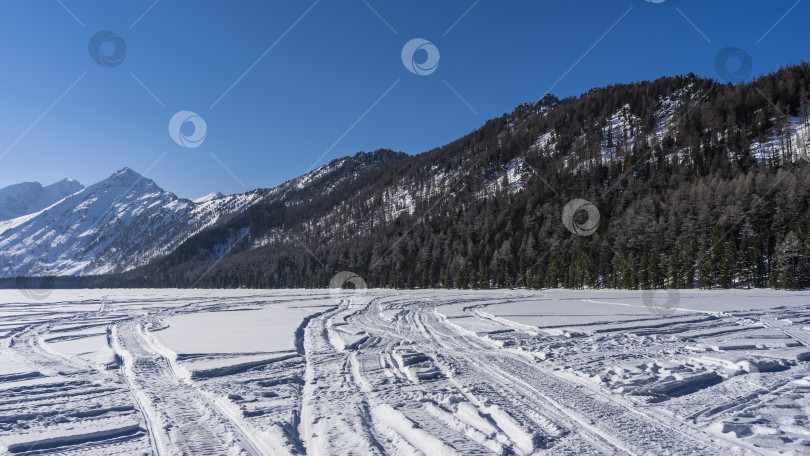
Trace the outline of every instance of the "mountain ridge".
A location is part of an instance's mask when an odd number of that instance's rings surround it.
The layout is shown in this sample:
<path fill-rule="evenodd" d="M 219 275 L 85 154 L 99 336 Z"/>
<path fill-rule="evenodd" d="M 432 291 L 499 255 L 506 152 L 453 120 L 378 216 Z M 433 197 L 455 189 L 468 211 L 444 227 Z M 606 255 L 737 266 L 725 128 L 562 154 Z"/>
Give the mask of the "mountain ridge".
<path fill-rule="evenodd" d="M 124 276 L 107 281 L 137 286 L 272 287 L 323 287 L 338 270 L 353 270 L 371 286 L 469 288 L 512 287 L 586 287 L 649 288 L 708 286 L 765 286 L 793 288 L 810 285 L 806 216 L 787 220 L 762 211 L 754 202 L 773 200 L 774 189 L 784 187 L 797 207 L 807 209 L 810 199 L 806 151 L 797 150 L 801 139 L 808 134 L 808 96 L 810 68 L 803 62 L 745 84 L 733 85 L 689 75 L 604 87 L 561 100 L 551 96 L 534 103 L 524 104 L 455 141 L 415 156 L 407 156 L 382 173 L 357 176 L 370 184 L 339 189 L 331 198 L 305 207 L 253 206 L 249 216 L 242 215 L 191 238 L 164 260 L 142 268 L 146 281 Z M 601 218 L 593 237 L 572 235 L 561 218 L 565 204 L 578 198 L 594 201 Z M 229 239 L 227 255 L 215 261 L 203 254 L 219 240 Z M 741 191 L 749 197 L 730 201 L 727 196 Z M 252 242 L 239 241 L 243 230 L 249 230 Z M 774 213 L 783 212 L 784 201 L 776 201 Z M 751 225 L 768 234 L 751 233 Z M 670 206 L 670 216 L 659 204 Z M 801 254 L 795 255 L 798 237 Z"/>
<path fill-rule="evenodd" d="M 250 199 L 243 196 L 198 204 L 192 203 L 160 188 L 155 182 L 125 167 L 103 180 L 67 197 L 59 202 L 38 212 L 0 223 L 0 274 L 7 277 L 17 275 L 60 275 L 93 274 L 124 271 L 143 264 L 166 253 L 189 235 L 242 207 Z"/>
<path fill-rule="evenodd" d="M 349 158 L 338 158 L 308 173 L 269 189 L 258 189 L 235 195 L 210 194 L 195 201 L 179 197 L 161 188 L 152 180 L 127 167 L 118 170 L 105 179 L 82 190 L 39 212 L 0 222 L 0 277 L 104 274 L 124 272 L 162 257 L 177 248 L 183 241 L 200 231 L 237 214 L 245 208 L 262 200 L 285 201 L 290 204 L 309 190 L 313 183 L 325 183 L 332 174 L 341 171 Z M 357 154 L 357 166 L 373 162 L 374 155 Z"/>
<path fill-rule="evenodd" d="M 85 188 L 80 183 L 70 178 L 66 178 L 45 187 L 38 182 L 24 182 L 8 186 L 0 189 L 0 222 L 28 215 L 39 211 Z"/>
<path fill-rule="evenodd" d="M 603 87 L 560 100 L 551 94 L 534 103 L 525 103 L 451 143 L 414 156 L 383 149 L 335 159 L 321 167 L 271 189 L 255 190 L 262 195 L 216 223 L 211 223 L 126 273 L 89 278 L 78 282 L 110 286 L 200 286 L 323 287 L 338 270 L 353 270 L 375 286 L 408 287 L 644 287 L 734 285 L 795 287 L 810 282 L 805 209 L 809 204 L 806 150 L 799 146 L 808 134 L 809 66 L 804 63 L 784 68 L 746 84 L 731 85 L 689 75 Z M 572 235 L 561 218 L 565 204 L 574 200 L 592 201 L 601 217 L 593 237 Z M 776 199 L 773 213 L 761 213 L 755 201 L 771 201 L 776 187 L 788 191 L 797 210 Z M 800 214 L 786 220 L 780 212 Z M 746 198 L 728 199 L 737 192 Z"/>

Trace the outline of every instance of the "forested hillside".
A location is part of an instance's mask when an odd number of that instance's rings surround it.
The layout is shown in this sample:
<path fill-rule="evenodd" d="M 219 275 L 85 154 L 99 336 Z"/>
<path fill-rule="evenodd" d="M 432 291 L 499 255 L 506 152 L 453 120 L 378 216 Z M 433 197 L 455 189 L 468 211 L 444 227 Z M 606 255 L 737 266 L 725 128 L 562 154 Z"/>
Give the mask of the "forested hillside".
<path fill-rule="evenodd" d="M 559 100 L 551 95 L 492 120 L 470 134 L 443 147 L 413 156 L 383 150 L 337 160 L 330 165 L 341 169 L 309 196 L 306 191 L 292 199 L 255 204 L 237 217 L 194 236 L 169 256 L 126 274 L 87 279 L 83 284 L 112 286 L 323 287 L 337 271 L 350 270 L 363 277 L 369 286 L 408 288 L 579 287 L 653 288 L 764 287 L 796 289 L 810 286 L 810 163 L 807 154 L 810 65 L 803 63 L 737 86 L 689 75 L 595 89 L 579 96 Z M 563 207 L 576 198 L 596 207 L 587 221 L 586 210 L 576 211 L 566 225 Z"/>

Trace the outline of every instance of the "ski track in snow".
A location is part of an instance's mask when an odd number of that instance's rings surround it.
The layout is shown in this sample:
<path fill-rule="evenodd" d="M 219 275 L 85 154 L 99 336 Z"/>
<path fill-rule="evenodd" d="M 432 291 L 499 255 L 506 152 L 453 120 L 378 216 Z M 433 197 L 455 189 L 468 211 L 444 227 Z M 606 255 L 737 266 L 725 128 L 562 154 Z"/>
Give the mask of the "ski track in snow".
<path fill-rule="evenodd" d="M 370 290 L 367 294 L 336 298 L 324 290 L 244 291 L 164 290 L 101 290 L 66 293 L 48 302 L 25 302 L 6 291 L 0 298 L 0 454 L 80 454 L 119 455 L 406 454 L 423 455 L 529 454 L 690 455 L 801 454 L 810 444 L 810 311 L 806 310 L 807 294 L 770 292 L 682 292 L 683 310 L 668 318 L 647 312 L 637 291 L 505 291 L 479 292 Z M 165 332 L 177 318 L 214 312 L 224 324 L 242 324 L 236 334 L 252 334 L 250 324 L 270 308 L 286 317 L 268 320 L 267 334 L 287 334 L 288 343 L 243 352 L 244 343 L 208 329 L 206 334 L 189 334 L 181 352 Z M 209 353 L 193 351 L 195 340 L 204 340 Z M 184 325 L 202 324 L 186 318 Z"/>

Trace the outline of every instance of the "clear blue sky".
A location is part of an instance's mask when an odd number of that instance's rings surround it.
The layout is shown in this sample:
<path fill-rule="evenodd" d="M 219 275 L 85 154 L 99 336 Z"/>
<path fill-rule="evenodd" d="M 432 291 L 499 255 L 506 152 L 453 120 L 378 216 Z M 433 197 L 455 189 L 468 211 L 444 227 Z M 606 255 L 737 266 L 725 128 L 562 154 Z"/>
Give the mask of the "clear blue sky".
<path fill-rule="evenodd" d="M 71 176 L 88 186 L 127 165 L 182 197 L 196 197 L 214 191 L 233 193 L 277 185 L 329 160 L 363 150 L 389 148 L 415 154 L 449 142 L 523 102 L 538 100 L 547 90 L 561 97 L 582 93 L 593 87 L 691 72 L 716 78 L 715 57 L 724 46 L 738 46 L 751 55 L 754 76 L 809 58 L 807 19 L 810 15 L 810 1 L 776 0 L 761 2 L 687 0 L 536 1 L 456 0 L 438 1 L 346 0 L 246 1 L 142 0 L 108 2 L 69 0 L 7 0 L 0 5 L 0 187 L 23 181 L 53 182 Z M 174 142 L 168 131 L 169 118 L 186 109 L 205 119 L 208 134 L 198 148 L 184 148 Z M 415 37 L 430 41 L 441 52 L 436 72 L 425 76 L 410 73 L 401 60 L 403 45 Z M 100 30 L 114 31 L 126 44 L 125 60 L 116 67 L 99 66 L 90 56 L 87 43 Z M 107 42 L 101 53 L 108 54 L 115 46 Z M 426 56 L 424 49 L 416 54 L 417 63 Z"/>

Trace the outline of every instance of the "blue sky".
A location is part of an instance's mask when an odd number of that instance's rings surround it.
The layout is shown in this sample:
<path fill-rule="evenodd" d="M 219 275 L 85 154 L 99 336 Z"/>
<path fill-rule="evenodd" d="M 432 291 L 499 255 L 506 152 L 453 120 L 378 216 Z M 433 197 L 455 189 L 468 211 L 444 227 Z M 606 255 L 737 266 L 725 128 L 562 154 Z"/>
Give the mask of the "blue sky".
<path fill-rule="evenodd" d="M 676 0 L 546 1 L 449 0 L 445 1 L 331 0 L 208 2 L 177 0 L 110 2 L 67 0 L 9 0 L 0 4 L 0 187 L 27 180 L 47 184 L 69 176 L 88 186 L 127 165 L 182 197 L 195 197 L 215 191 L 234 193 L 276 185 L 337 157 L 384 147 L 415 154 L 452 141 L 521 103 L 538 99 L 548 91 L 562 98 L 598 86 L 689 73 L 718 78 L 714 58 L 723 47 L 738 46 L 751 56 L 753 77 L 809 57 L 806 19 L 810 14 L 810 2 L 774 0 L 766 2 Z M 413 38 L 428 40 L 439 52 L 439 64 L 429 76 L 411 73 L 402 62 L 402 47 Z M 193 149 L 176 143 L 168 131 L 169 120 L 179 111 L 191 111 L 204 120 L 208 132 Z M 102 30 L 114 32 L 127 46 L 123 61 L 117 66 L 103 66 L 92 59 L 88 48 L 92 37 Z M 116 46 L 108 40 L 96 55 L 109 55 Z M 424 49 L 414 55 L 418 64 L 427 56 Z M 187 123 L 179 134 L 189 136 L 193 130 Z"/>

